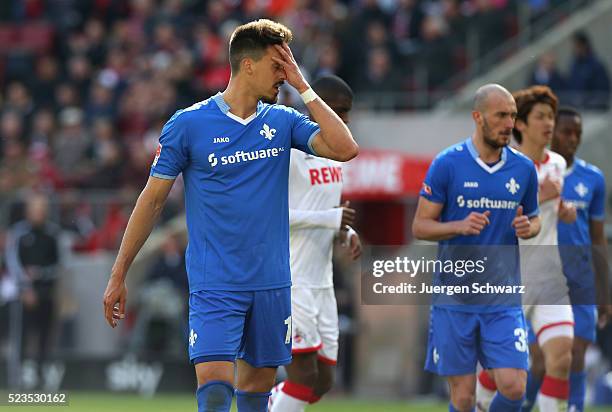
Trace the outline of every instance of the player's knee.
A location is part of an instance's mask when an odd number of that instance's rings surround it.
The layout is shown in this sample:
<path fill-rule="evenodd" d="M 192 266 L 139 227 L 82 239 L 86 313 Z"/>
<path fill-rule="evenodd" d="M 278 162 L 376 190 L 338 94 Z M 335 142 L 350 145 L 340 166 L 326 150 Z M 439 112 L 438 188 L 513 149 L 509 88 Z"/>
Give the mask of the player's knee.
<path fill-rule="evenodd" d="M 546 370 L 548 374 L 559 377 L 563 377 L 568 376 L 571 368 L 572 362 L 572 352 L 568 347 L 568 350 L 559 352 L 555 356 L 551 356 L 546 362 Z"/>
<path fill-rule="evenodd" d="M 571 367 L 572 371 L 579 372 L 584 370 L 585 364 L 585 355 L 588 343 L 585 344 L 585 342 L 580 340 L 575 340 L 572 349 L 572 354 Z"/>
<path fill-rule="evenodd" d="M 452 398 L 452 402 L 454 407 L 459 411 L 470 411 L 474 408 L 475 404 L 475 396 L 468 392 L 464 392 L 466 393 L 460 392 L 462 393 L 456 393 Z"/>
<path fill-rule="evenodd" d="M 318 378 L 318 370 L 314 367 L 304 365 L 304 366 L 296 370 L 294 370 L 290 377 L 291 380 L 302 385 L 313 388 L 317 384 Z"/>
<path fill-rule="evenodd" d="M 498 391 L 505 397 L 511 400 L 516 400 L 520 399 L 524 396 L 526 389 L 526 379 L 503 379 L 497 383 Z"/>

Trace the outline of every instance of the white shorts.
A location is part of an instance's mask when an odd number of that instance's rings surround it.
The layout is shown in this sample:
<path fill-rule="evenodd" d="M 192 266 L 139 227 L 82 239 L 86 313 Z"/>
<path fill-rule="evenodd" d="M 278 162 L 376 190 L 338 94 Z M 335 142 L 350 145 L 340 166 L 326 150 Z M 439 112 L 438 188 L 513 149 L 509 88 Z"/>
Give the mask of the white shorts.
<path fill-rule="evenodd" d="M 567 304 L 560 304 L 558 305 L 526 305 L 523 307 L 526 317 L 529 321 L 535 335 L 540 346 L 549 340 L 556 337 L 566 337 L 573 338 L 574 332 L 574 318 L 571 305 Z"/>
<path fill-rule="evenodd" d="M 320 289 L 310 288 L 292 287 L 292 354 L 317 352 L 319 360 L 334 366 L 337 362 L 339 329 L 337 304 L 333 287 Z"/>

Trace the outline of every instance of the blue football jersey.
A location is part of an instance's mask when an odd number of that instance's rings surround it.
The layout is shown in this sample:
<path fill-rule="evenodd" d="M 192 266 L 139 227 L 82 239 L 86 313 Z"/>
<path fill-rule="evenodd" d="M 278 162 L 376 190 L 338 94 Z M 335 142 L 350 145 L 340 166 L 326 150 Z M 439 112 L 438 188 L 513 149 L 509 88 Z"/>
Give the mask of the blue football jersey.
<path fill-rule="evenodd" d="M 520 285 L 520 272 L 516 233 L 512 225 L 518 207 L 522 205 L 524 214 L 531 217 L 538 214 L 538 187 L 537 172 L 532 161 L 514 149 L 507 147 L 503 148 L 500 161 L 492 165 L 486 164 L 480 157 L 470 138 L 445 150 L 434 159 L 426 176 L 420 195 L 433 202 L 444 205 L 440 218 L 441 222 L 462 220 L 472 212 L 481 212 L 490 211 L 490 224 L 485 227 L 478 236 L 458 236 L 439 242 L 438 259 L 456 261 L 463 258 L 473 260 L 486 259 L 485 273 L 481 273 L 478 278 L 473 277 L 469 278 L 461 274 L 435 273 L 434 285 L 447 285 L 470 284 L 476 281 L 484 283 L 488 281 L 500 285 Z M 480 296 L 472 295 L 470 299 L 461 299 L 464 304 L 453 306 L 453 309 L 471 311 L 500 310 L 500 308 L 483 308 L 478 305 L 489 301 L 480 300 Z M 520 304 L 520 296 L 514 296 L 513 304 Z"/>
<path fill-rule="evenodd" d="M 577 221 L 569 225 L 559 220 L 558 227 L 558 241 L 561 248 L 565 275 L 568 279 L 570 286 L 579 287 L 592 287 L 594 279 L 591 250 L 590 249 L 591 241 L 589 224 L 591 220 L 605 220 L 605 180 L 602 172 L 596 167 L 580 159 L 576 158 L 573 165 L 566 173 L 562 195 L 563 200 L 574 205 L 577 211 Z"/>
<path fill-rule="evenodd" d="M 206 290 L 252 291 L 290 286 L 288 203 L 288 176 L 291 147 L 316 155 L 311 145 L 313 138 L 319 131 L 318 125 L 292 108 L 259 102 L 255 113 L 245 120 L 232 114 L 220 92 L 213 97 L 176 112 L 164 126 L 150 175 L 165 179 L 174 179 L 182 172 L 184 181 L 186 216 L 189 241 L 186 253 L 186 264 L 191 292 Z"/>

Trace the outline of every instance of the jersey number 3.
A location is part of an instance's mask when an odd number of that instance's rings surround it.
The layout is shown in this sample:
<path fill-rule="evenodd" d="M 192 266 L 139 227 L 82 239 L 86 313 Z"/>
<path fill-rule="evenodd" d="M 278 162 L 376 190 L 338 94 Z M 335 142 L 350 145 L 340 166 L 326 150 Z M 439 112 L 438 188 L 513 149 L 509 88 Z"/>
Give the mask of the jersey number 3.
<path fill-rule="evenodd" d="M 527 352 L 528 348 L 527 341 L 527 334 L 525 329 L 520 328 L 516 328 L 514 331 L 514 336 L 517 337 L 517 341 L 515 343 L 515 348 L 520 352 Z"/>

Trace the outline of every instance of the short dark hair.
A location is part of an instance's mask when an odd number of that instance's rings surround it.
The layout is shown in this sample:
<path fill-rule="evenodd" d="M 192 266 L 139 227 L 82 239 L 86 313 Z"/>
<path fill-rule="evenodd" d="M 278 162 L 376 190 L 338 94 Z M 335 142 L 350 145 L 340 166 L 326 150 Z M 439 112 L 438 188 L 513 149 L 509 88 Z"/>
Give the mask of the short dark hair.
<path fill-rule="evenodd" d="M 558 109 L 556 117 L 557 122 L 561 117 L 566 116 L 582 118 L 581 114 L 579 113 L 577 109 L 567 106 L 565 106 Z"/>
<path fill-rule="evenodd" d="M 292 32 L 285 26 L 279 23 L 266 19 L 259 19 L 240 26 L 235 29 L 231 36 L 229 46 L 229 58 L 232 73 L 238 73 L 240 69 L 240 62 L 247 57 L 259 60 L 265 53 L 268 46 L 285 43 L 290 43 L 293 37 Z"/>
<path fill-rule="evenodd" d="M 516 102 L 517 108 L 517 116 L 516 121 L 520 120 L 527 124 L 527 119 L 533 108 L 538 103 L 551 105 L 555 117 L 557 113 L 558 99 L 556 96 L 548 86 L 536 85 L 513 93 L 513 96 Z M 522 133 L 515 127 L 513 131 L 514 136 L 519 145 L 522 141 Z"/>
<path fill-rule="evenodd" d="M 352 89 L 344 80 L 337 76 L 333 75 L 326 75 L 316 79 L 311 86 L 313 90 L 325 100 L 330 97 L 343 97 L 352 101 L 354 96 Z"/>
<path fill-rule="evenodd" d="M 585 31 L 578 31 L 573 34 L 573 41 L 588 49 L 592 48 L 591 47 L 591 43 L 589 38 Z"/>

